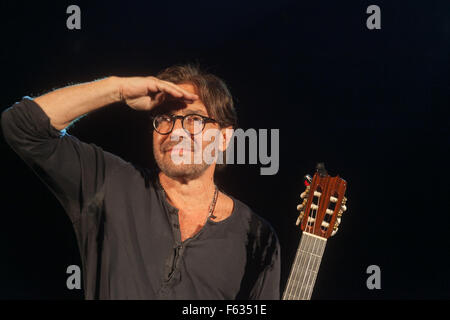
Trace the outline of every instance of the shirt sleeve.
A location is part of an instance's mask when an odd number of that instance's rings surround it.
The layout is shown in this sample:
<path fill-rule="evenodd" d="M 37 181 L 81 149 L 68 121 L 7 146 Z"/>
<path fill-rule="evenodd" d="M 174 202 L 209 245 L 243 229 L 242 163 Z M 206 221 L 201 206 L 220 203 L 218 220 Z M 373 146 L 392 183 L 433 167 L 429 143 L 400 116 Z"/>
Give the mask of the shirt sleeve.
<path fill-rule="evenodd" d="M 5 140 L 8 144 L 37 175 L 47 186 L 59 201 L 73 223 L 79 220 L 86 207 L 91 206 L 101 206 L 103 202 L 103 191 L 106 172 L 118 157 L 104 151 L 99 147 L 93 144 L 88 144 L 80 141 L 75 137 L 68 134 L 63 130 L 59 131 L 51 125 L 50 120 L 46 114 L 38 104 L 30 98 L 24 97 L 23 99 L 4 111 L 1 116 L 1 124 Z"/>

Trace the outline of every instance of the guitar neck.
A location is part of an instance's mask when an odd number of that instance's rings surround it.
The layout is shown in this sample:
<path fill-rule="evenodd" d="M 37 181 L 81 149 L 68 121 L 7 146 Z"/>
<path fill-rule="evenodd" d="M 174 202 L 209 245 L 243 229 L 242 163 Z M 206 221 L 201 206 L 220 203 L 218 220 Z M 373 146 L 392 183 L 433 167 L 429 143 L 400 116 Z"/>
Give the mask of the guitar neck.
<path fill-rule="evenodd" d="M 325 248 L 327 239 L 305 232 L 303 232 L 293 265 L 289 276 L 286 288 L 283 295 L 283 300 L 309 300 L 312 294 L 317 275 Z"/>

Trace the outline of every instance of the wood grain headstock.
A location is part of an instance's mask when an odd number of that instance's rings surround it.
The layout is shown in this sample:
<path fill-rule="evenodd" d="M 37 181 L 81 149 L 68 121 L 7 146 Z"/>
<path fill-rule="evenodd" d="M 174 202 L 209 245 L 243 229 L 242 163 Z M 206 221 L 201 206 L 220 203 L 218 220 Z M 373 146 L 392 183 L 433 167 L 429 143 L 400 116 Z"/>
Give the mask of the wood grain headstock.
<path fill-rule="evenodd" d="M 336 233 L 341 222 L 342 215 L 347 209 L 346 205 L 347 199 L 345 195 L 347 182 L 338 176 L 334 177 L 329 176 L 322 164 L 318 164 L 317 171 L 310 182 L 310 177 L 305 180 L 306 190 L 300 196 L 304 201 L 296 207 L 300 212 L 296 224 L 301 226 L 302 231 L 327 239 Z"/>

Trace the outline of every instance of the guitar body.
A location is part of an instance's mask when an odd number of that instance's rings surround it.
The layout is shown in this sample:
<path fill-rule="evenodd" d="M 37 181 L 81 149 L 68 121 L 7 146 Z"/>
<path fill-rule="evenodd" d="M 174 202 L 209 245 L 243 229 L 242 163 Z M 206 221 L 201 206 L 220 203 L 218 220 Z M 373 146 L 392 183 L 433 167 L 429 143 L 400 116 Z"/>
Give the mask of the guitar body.
<path fill-rule="evenodd" d="M 346 211 L 346 200 L 345 194 L 347 182 L 338 176 L 334 177 L 330 177 L 322 164 L 318 164 L 317 171 L 312 179 L 305 179 L 306 191 L 301 194 L 303 201 L 297 208 L 300 212 L 297 222 L 303 232 L 297 251 L 294 262 L 292 265 L 286 288 L 283 294 L 283 300 L 308 300 L 311 298 L 314 286 L 328 238 L 334 235 L 337 231 L 340 224 L 343 212 Z"/>

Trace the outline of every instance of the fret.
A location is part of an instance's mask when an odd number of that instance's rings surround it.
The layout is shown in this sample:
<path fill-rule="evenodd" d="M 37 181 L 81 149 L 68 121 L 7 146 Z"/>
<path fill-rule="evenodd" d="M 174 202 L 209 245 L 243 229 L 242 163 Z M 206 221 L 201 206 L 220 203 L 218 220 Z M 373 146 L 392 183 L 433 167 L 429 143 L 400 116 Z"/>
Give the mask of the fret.
<path fill-rule="evenodd" d="M 313 256 L 321 258 L 321 256 L 317 254 L 311 253 L 307 251 L 303 250 L 299 250 L 299 251 L 309 254 L 311 256 Z"/>
<path fill-rule="evenodd" d="M 283 296 L 283 300 L 299 300 L 310 299 L 322 258 L 326 243 L 326 239 L 309 234 L 305 231 L 302 236 L 290 274 L 286 288 Z"/>

